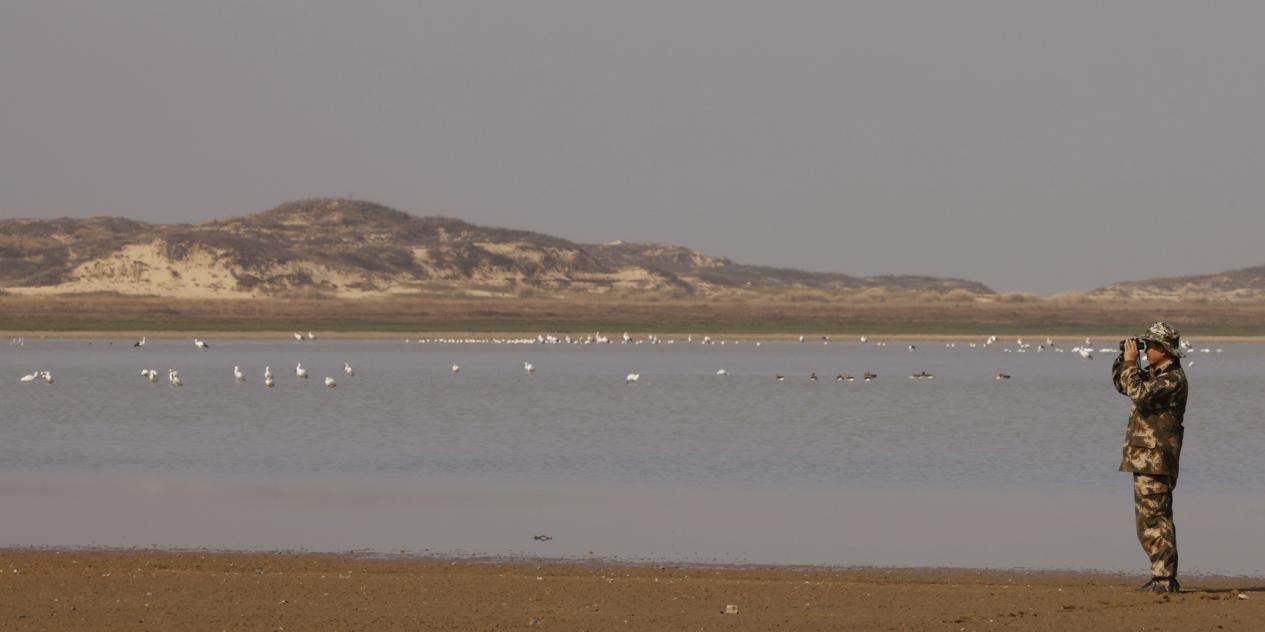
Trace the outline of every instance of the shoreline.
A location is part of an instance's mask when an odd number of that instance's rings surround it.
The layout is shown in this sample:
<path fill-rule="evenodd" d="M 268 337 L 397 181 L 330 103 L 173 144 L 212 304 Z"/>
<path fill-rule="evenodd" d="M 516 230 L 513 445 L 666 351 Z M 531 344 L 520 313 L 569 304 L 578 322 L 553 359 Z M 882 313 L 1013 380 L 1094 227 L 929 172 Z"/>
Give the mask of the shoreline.
<path fill-rule="evenodd" d="M 145 333 L 231 335 L 238 332 L 264 336 L 310 330 L 333 337 L 338 332 L 355 337 L 405 338 L 433 332 L 443 336 L 556 333 L 631 332 L 722 337 L 773 337 L 784 335 L 852 337 L 984 339 L 991 335 L 1042 340 L 1047 336 L 1078 340 L 1088 337 L 1121 339 L 1158 320 L 1170 322 L 1190 338 L 1265 338 L 1265 303 L 1206 303 L 1194 301 L 1006 302 L 978 303 L 908 299 L 876 301 L 803 302 L 779 300 L 741 301 L 678 300 L 652 301 L 615 297 L 600 299 L 431 299 L 351 300 L 329 299 L 160 299 L 155 297 L 69 296 L 38 299 L 16 296 L 0 296 L 0 330 L 21 335 L 102 334 L 117 336 Z"/>
<path fill-rule="evenodd" d="M 89 330 L 62 331 L 46 330 L 0 330 L 0 339 L 83 340 L 133 341 L 144 336 L 155 340 L 214 339 L 294 341 L 291 331 L 229 330 Z M 595 327 L 591 329 L 496 331 L 440 331 L 430 330 L 406 331 L 318 331 L 318 340 L 477 340 L 533 338 L 537 335 L 584 336 L 600 331 L 612 338 L 612 344 L 622 332 Z M 768 333 L 760 332 L 724 332 L 711 334 L 704 332 L 641 332 L 629 330 L 635 339 L 645 340 L 648 333 L 653 333 L 664 341 L 674 339 L 683 344 L 688 336 L 700 337 L 708 334 L 718 341 L 796 342 L 801 332 Z M 866 334 L 870 342 L 889 341 L 975 342 L 987 337 L 974 332 L 954 333 L 885 333 Z M 1024 338 L 1035 344 L 1043 342 L 1047 336 L 1058 342 L 1080 343 L 1081 335 L 1054 335 L 1038 332 L 1017 333 L 1007 332 L 996 344 L 1003 347 L 1012 342 L 1011 338 Z M 1201 335 L 1197 333 L 1182 336 L 1201 343 L 1264 343 L 1265 335 Z M 859 343 L 859 334 L 822 331 L 804 334 L 804 344 L 821 344 L 821 336 L 828 336 L 831 344 Z M 1105 346 L 1105 341 L 1132 335 L 1127 333 L 1087 332 L 1085 336 L 1099 339 L 1093 346 Z"/>
<path fill-rule="evenodd" d="M 430 566 L 434 565 L 483 567 L 624 569 L 648 571 L 670 569 L 689 571 L 731 573 L 755 572 L 811 574 L 877 574 L 927 577 L 950 576 L 1012 577 L 1016 575 L 1054 580 L 1065 579 L 1129 583 L 1145 576 L 1144 561 L 1137 573 L 1095 568 L 1062 568 L 880 565 L 849 565 L 687 560 L 653 558 L 480 553 L 419 551 L 384 552 L 367 549 L 332 551 L 297 549 L 227 549 L 200 547 L 140 546 L 46 546 L 0 545 L 0 558 L 50 555 L 59 558 L 66 555 L 114 557 L 138 556 L 191 557 L 228 559 L 285 560 L 310 559 L 338 561 L 348 563 L 373 563 Z M 1182 572 L 1183 589 L 1187 583 L 1261 585 L 1260 590 L 1265 591 L 1265 573 Z"/>
<path fill-rule="evenodd" d="M 1161 626 L 1165 630 L 1253 630 L 1265 613 L 1265 579 L 1186 577 L 1180 594 L 1162 595 L 1133 592 L 1143 578 L 1091 572 L 959 569 L 748 567 L 560 561 L 533 559 L 363 558 L 350 554 L 298 553 L 242 553 L 156 550 L 0 549 L 0 621 L 14 629 L 39 630 L 228 629 L 375 629 L 478 630 L 540 626 L 548 630 L 708 629 L 775 630 L 822 629 L 980 630 L 1098 630 Z"/>

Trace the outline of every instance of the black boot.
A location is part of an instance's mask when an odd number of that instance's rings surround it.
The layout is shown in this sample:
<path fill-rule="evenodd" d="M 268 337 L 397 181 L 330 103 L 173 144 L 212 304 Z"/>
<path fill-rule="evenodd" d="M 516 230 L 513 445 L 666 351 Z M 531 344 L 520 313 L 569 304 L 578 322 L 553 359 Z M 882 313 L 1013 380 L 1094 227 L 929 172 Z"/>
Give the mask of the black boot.
<path fill-rule="evenodd" d="M 1154 577 L 1146 583 L 1136 589 L 1137 592 L 1164 593 L 1175 593 L 1180 591 L 1180 583 L 1174 578 L 1166 578 Z"/>

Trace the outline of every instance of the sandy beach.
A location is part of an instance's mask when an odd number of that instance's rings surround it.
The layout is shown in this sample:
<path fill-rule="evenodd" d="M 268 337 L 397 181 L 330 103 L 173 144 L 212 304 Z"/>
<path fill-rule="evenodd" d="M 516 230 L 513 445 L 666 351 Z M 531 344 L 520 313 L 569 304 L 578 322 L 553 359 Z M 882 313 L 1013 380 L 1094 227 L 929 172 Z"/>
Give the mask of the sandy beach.
<path fill-rule="evenodd" d="M 132 551 L 0 550 L 0 626 L 12 630 L 475 630 L 531 628 L 543 630 L 1060 630 L 1256 630 L 1265 616 L 1265 579 L 1187 577 L 1180 595 L 1139 594 L 1131 590 L 1141 577 L 1049 572 L 894 569 L 831 570 L 782 567 L 701 567 L 558 563 L 539 560 L 361 559 L 344 555 Z"/>

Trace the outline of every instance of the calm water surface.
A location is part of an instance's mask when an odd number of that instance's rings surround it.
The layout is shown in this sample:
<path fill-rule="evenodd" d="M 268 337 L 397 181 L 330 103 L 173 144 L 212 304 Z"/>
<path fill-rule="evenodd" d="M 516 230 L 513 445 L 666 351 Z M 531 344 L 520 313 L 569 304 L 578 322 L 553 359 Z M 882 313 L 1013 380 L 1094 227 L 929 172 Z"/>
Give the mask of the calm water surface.
<path fill-rule="evenodd" d="M 1108 383 L 1111 354 L 1021 353 L 929 342 L 864 345 L 854 342 L 567 346 L 411 343 L 400 341 L 209 341 L 212 349 L 198 352 L 189 341 L 155 341 L 134 350 L 129 341 L 29 339 L 24 347 L 0 347 L 0 499 L 5 516 L 0 545 L 205 546 L 214 548 L 508 554 L 804 564 L 1143 569 L 1144 561 L 1133 537 L 1129 476 L 1115 472 L 1129 406 Z M 1194 353 L 1182 478 L 1175 501 L 1184 568 L 1194 571 L 1261 574 L 1265 554 L 1231 545 L 1265 531 L 1265 474 L 1261 411 L 1265 409 L 1265 345 L 1223 344 L 1224 353 Z M 178 369 L 186 385 L 149 384 L 140 369 Z M 17 378 L 36 369 L 52 370 L 57 383 L 20 384 Z M 836 383 L 836 373 L 878 373 L 875 382 Z M 261 385 L 266 364 L 278 377 L 274 390 Z M 296 362 L 310 369 L 311 380 L 295 378 Z M 245 385 L 233 381 L 234 364 L 247 372 Z M 907 379 L 919 370 L 935 374 L 935 380 Z M 327 374 L 339 381 L 336 390 L 321 385 Z M 638 384 L 623 383 L 632 371 L 643 376 Z"/>

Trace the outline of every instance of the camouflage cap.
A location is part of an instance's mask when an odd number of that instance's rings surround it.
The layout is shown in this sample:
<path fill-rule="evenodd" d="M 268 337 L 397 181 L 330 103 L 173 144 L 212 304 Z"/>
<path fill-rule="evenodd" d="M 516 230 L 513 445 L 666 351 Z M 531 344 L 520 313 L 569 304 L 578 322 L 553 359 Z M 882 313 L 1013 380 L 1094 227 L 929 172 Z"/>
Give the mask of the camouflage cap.
<path fill-rule="evenodd" d="M 1143 339 L 1156 342 L 1174 357 L 1181 358 L 1185 356 L 1181 349 L 1179 332 L 1172 326 L 1164 322 L 1156 322 L 1150 326 L 1146 332 L 1138 337 Z"/>

